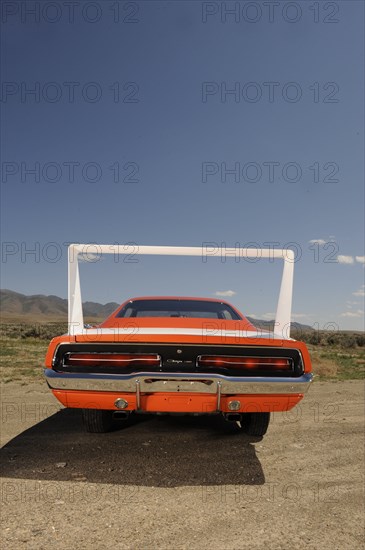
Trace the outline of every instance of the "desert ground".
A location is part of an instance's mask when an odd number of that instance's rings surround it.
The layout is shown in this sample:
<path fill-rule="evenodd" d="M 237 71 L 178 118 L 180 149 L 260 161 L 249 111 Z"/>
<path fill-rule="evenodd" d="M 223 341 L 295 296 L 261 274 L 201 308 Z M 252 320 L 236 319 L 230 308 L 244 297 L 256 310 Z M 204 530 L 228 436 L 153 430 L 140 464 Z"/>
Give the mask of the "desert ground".
<path fill-rule="evenodd" d="M 363 549 L 364 511 L 364 384 L 362 380 L 318 381 L 313 383 L 303 402 L 291 412 L 274 414 L 267 433 L 262 439 L 234 433 L 216 417 L 140 417 L 134 423 L 107 434 L 89 434 L 83 431 L 79 410 L 63 410 L 42 381 L 9 381 L 1 385 L 1 451 L 2 473 L 1 490 L 2 548 L 55 549 L 197 549 L 301 549 Z"/>

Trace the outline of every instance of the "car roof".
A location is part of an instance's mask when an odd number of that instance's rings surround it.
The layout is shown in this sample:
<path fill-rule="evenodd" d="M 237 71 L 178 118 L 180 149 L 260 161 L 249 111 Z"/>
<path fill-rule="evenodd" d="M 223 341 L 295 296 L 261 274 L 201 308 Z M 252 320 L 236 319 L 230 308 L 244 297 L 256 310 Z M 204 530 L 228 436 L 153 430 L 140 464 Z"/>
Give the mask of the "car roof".
<path fill-rule="evenodd" d="M 197 297 L 177 296 L 146 296 L 142 297 L 137 297 L 129 299 L 125 302 L 133 301 L 146 300 L 178 300 L 185 301 L 183 300 L 189 301 L 193 300 L 194 301 L 205 301 L 221 303 L 226 303 L 226 301 L 221 299 L 201 297 Z"/>

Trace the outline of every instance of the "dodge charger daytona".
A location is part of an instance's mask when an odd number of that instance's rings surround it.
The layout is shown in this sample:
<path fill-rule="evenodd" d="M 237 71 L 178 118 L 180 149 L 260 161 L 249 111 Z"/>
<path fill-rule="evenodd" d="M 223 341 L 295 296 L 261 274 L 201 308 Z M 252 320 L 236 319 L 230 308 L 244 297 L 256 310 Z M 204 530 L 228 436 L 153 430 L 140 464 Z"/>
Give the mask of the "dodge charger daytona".
<path fill-rule="evenodd" d="M 312 379 L 310 358 L 305 344 L 284 335 L 258 329 L 234 307 L 225 301 L 193 297 L 159 296 L 134 298 L 126 301 L 103 322 L 95 326 L 87 326 L 81 331 L 54 338 L 48 348 L 45 373 L 47 382 L 56 398 L 66 407 L 82 409 L 83 426 L 90 432 L 106 432 L 112 429 L 117 419 L 129 419 L 131 415 L 154 414 L 221 415 L 225 420 L 235 423 L 239 432 L 262 437 L 267 431 L 271 413 L 290 410 L 302 399 Z"/>

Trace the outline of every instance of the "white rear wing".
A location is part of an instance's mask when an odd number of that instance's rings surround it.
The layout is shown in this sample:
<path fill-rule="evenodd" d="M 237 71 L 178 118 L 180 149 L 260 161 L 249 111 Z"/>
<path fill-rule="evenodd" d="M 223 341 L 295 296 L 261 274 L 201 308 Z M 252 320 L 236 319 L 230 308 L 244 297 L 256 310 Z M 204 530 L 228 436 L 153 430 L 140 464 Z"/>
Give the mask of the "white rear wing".
<path fill-rule="evenodd" d="M 68 252 L 68 334 L 80 334 L 84 332 L 84 325 L 79 270 L 79 259 L 88 254 L 91 247 L 98 254 L 131 255 L 158 255 L 181 256 L 199 256 L 203 258 L 227 256 L 227 248 L 211 247 L 206 246 L 196 247 L 150 246 L 122 245 L 108 245 L 70 244 Z M 271 259 L 280 259 L 284 261 L 283 271 L 274 327 L 274 334 L 283 338 L 290 338 L 290 333 L 293 281 L 295 256 L 294 251 L 287 249 L 234 248 L 229 250 L 241 258 L 254 259 L 266 258 Z"/>

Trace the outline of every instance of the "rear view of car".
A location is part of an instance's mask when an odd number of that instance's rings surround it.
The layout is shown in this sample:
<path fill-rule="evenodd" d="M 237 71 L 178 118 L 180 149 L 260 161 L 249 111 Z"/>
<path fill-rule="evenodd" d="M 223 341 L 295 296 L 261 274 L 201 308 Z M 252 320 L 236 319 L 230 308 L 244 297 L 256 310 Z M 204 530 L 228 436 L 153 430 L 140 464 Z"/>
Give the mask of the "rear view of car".
<path fill-rule="evenodd" d="M 79 334 L 63 336 L 52 340 L 47 354 L 45 374 L 48 384 L 59 401 L 66 407 L 81 408 L 85 428 L 92 433 L 109 431 L 118 417 L 126 419 L 135 414 L 161 414 L 220 415 L 229 422 L 234 422 L 242 433 L 263 437 L 267 430 L 272 412 L 290 410 L 302 399 L 312 379 L 310 358 L 305 344 L 273 333 L 258 330 L 233 306 L 223 301 L 200 298 L 176 297 L 145 297 L 127 301 L 99 326 L 85 329 Z"/>

